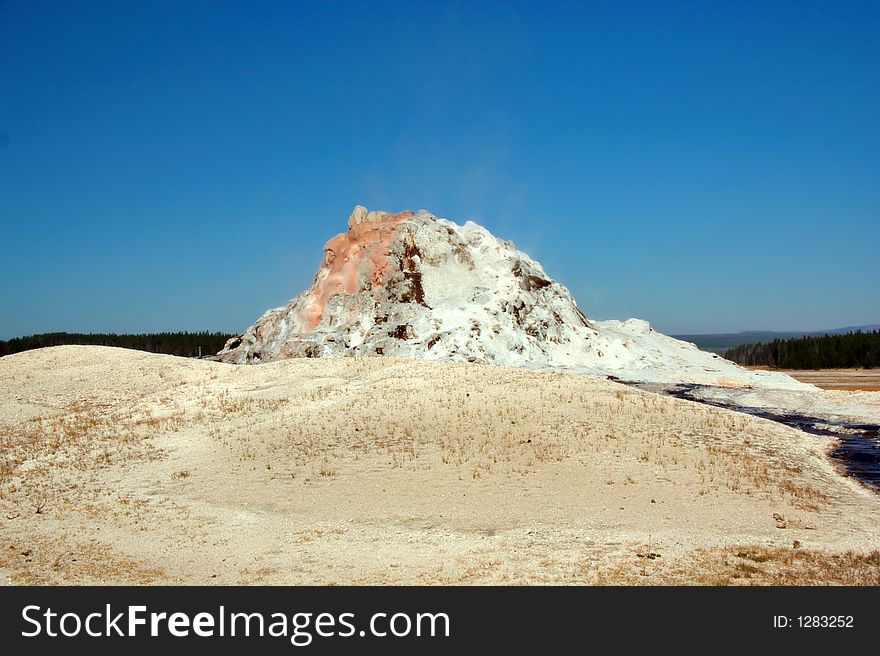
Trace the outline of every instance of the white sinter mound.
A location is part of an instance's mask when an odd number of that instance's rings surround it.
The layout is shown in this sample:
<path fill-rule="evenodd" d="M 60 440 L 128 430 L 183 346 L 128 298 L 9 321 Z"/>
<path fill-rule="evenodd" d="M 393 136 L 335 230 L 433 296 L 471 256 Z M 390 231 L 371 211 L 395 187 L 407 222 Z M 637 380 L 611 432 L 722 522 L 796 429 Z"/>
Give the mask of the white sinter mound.
<path fill-rule="evenodd" d="M 700 351 L 693 345 L 655 332 L 645 320 L 591 321 L 580 311 L 566 287 L 549 277 L 538 262 L 472 221 L 461 226 L 423 211 L 398 213 L 370 212 L 358 205 L 349 219 L 348 231 L 329 240 L 312 286 L 291 300 L 285 307 L 269 310 L 242 335 L 229 341 L 216 358 L 233 363 L 257 363 L 292 357 L 331 357 L 384 355 L 547 368 L 568 368 L 588 373 L 613 375 L 625 380 L 661 382 L 691 382 L 730 386 L 769 386 L 796 389 L 816 389 L 781 374 L 748 371 L 713 354 Z"/>

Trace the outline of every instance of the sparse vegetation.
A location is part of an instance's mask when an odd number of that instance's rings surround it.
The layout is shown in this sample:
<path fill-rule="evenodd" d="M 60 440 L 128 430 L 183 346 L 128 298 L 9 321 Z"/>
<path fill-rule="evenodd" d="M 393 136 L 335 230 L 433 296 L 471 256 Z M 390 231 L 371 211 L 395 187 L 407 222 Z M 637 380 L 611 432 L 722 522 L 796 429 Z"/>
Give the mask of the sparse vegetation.
<path fill-rule="evenodd" d="M 807 549 L 795 547 L 745 545 L 711 549 L 699 549 L 680 561 L 655 573 L 663 584 L 682 585 L 791 585 L 800 586 L 823 585 L 880 585 L 880 551 L 829 553 L 823 550 Z M 622 573 L 618 583 L 631 584 L 639 583 L 630 575 Z"/>
<path fill-rule="evenodd" d="M 816 438 L 765 420 L 580 376 L 496 367 L 372 358 L 328 361 L 300 360 L 247 368 L 184 359 L 174 366 L 148 355 L 102 351 L 107 364 L 97 368 L 85 351 L 34 352 L 38 368 L 0 367 L 0 384 L 8 390 L 0 426 L 0 535 L 21 552 L 4 553 L 0 562 L 19 582 L 152 581 L 245 582 L 427 582 L 726 583 L 871 581 L 872 554 L 822 549 L 823 527 L 855 524 L 854 537 L 874 530 L 877 501 L 858 494 L 830 467 Z M 661 526 L 686 535 L 687 552 L 644 534 Z M 108 562 L 106 578 L 81 562 L 77 549 Z M 750 538 L 759 529 L 768 544 L 737 540 L 737 516 Z M 718 521 L 728 525 L 729 542 L 712 547 Z M 170 545 L 193 556 L 179 562 L 164 556 Z M 371 559 L 359 560 L 367 539 Z M 335 571 L 323 566 L 331 552 Z M 824 568 L 821 554 L 835 555 Z"/>

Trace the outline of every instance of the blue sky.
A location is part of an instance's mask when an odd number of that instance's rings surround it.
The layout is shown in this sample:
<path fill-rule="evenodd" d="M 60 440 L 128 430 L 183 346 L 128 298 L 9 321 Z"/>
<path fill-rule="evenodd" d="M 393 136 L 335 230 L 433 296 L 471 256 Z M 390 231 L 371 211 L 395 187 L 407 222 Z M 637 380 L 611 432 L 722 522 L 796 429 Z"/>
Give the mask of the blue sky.
<path fill-rule="evenodd" d="M 0 2 L 0 338 L 47 331 L 243 330 L 267 308 L 281 305 L 309 284 L 327 238 L 342 230 L 354 204 L 392 211 L 423 208 L 458 222 L 473 218 L 542 262 L 548 273 L 568 286 L 588 317 L 648 319 L 663 332 L 686 333 L 766 329 L 812 329 L 880 322 L 880 8 L 878 2 L 464 2 Z"/>

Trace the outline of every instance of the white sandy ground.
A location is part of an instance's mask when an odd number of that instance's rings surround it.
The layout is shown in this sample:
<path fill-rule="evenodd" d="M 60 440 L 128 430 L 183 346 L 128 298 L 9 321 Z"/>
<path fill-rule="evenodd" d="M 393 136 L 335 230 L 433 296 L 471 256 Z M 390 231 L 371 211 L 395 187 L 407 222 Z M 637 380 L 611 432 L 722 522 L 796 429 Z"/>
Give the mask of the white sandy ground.
<path fill-rule="evenodd" d="M 880 496 L 839 474 L 825 454 L 833 442 L 754 417 L 632 389 L 595 377 L 497 366 L 380 358 L 298 359 L 240 366 L 100 347 L 67 346 L 0 357 L 0 579 L 8 583 L 421 583 L 880 583 Z"/>
<path fill-rule="evenodd" d="M 791 413 L 843 422 L 876 424 L 880 423 L 880 393 L 869 391 L 852 391 L 830 390 L 814 391 L 756 387 L 727 388 L 707 387 L 694 390 L 694 396 L 702 399 L 721 402 L 735 406 L 760 408 L 780 414 Z"/>

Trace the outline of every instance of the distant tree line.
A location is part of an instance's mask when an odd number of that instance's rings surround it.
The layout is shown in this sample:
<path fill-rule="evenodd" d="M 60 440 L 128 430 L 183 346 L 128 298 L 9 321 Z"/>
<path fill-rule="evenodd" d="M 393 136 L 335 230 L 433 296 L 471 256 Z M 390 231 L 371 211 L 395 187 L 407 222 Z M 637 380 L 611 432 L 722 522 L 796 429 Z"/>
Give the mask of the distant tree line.
<path fill-rule="evenodd" d="M 786 369 L 863 368 L 880 367 L 880 331 L 863 332 L 858 331 L 853 333 L 818 336 L 809 336 L 797 338 L 779 339 L 764 343 L 746 344 L 731 348 L 724 353 L 724 357 L 739 364 L 776 367 Z"/>
<path fill-rule="evenodd" d="M 64 333 L 66 332 L 40 334 L 0 341 L 0 356 L 38 348 L 66 345 L 94 345 L 118 347 L 186 357 L 198 357 L 200 347 L 202 355 L 214 354 L 223 348 L 226 341 L 234 335 L 224 333 L 202 331 L 204 332 L 171 332 L 139 334 Z"/>

